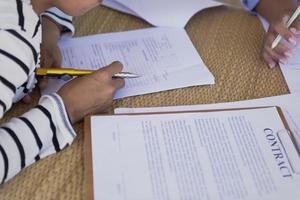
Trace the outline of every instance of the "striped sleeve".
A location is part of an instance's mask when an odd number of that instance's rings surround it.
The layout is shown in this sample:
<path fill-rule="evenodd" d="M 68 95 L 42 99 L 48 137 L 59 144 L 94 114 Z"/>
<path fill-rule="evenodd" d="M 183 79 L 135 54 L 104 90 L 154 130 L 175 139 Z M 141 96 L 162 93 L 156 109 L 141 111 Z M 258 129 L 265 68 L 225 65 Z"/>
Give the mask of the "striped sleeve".
<path fill-rule="evenodd" d="M 64 27 L 65 27 L 64 35 L 65 34 L 69 35 L 74 35 L 75 29 L 73 25 L 72 18 L 72 17 L 66 14 L 60 10 L 54 7 L 49 9 L 42 14 L 42 16 L 47 16 L 54 20 L 56 22 Z"/>
<path fill-rule="evenodd" d="M 241 0 L 241 3 L 243 7 L 247 10 L 251 12 L 254 11 L 254 10 L 256 6 L 259 2 L 259 0 Z"/>
<path fill-rule="evenodd" d="M 9 180 L 24 168 L 44 157 L 57 152 L 73 142 L 75 137 L 75 133 L 69 121 L 62 99 L 56 94 L 41 97 L 38 106 L 32 109 L 20 117 L 14 118 L 5 123 L 0 124 L 0 184 Z M 34 77 L 34 71 L 39 61 L 41 34 L 39 19 L 33 10 L 30 1 L 16 0 L 18 1 L 0 1 L 0 64 L 0 119 L 11 108 L 13 101 L 20 98 L 35 85 L 32 77 Z"/>
<path fill-rule="evenodd" d="M 1 93 L 0 100 L 0 119 L 6 111 L 10 109 L 12 102 L 18 88 L 23 85 L 27 82 L 29 76 L 34 73 L 34 67 L 38 61 L 38 54 L 37 49 L 32 41 L 27 38 L 20 30 L 7 29 L 5 30 L 0 30 L 0 63 L 1 61 L 0 70 L 0 89 Z"/>
<path fill-rule="evenodd" d="M 64 105 L 60 96 L 56 94 L 51 94 L 53 95 L 43 96 L 40 100 L 39 105 L 29 111 L 20 117 L 11 119 L 8 123 L 1 124 L 0 129 L 0 182 L 3 183 L 10 179 L 23 169 L 33 163 L 51 154 L 58 152 L 65 147 L 71 144 L 76 135 L 69 121 Z"/>

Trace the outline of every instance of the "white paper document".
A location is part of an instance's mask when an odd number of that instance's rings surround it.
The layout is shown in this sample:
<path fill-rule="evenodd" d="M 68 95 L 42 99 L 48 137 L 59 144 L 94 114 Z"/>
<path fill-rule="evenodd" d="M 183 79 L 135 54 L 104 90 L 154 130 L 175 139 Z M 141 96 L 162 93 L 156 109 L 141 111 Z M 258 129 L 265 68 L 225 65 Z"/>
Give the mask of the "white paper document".
<path fill-rule="evenodd" d="M 299 158 L 295 148 L 275 107 L 244 110 L 209 112 L 181 113 L 169 114 L 94 116 L 91 119 L 94 200 L 155 200 L 177 200 L 181 199 L 198 200 L 230 200 L 234 199 L 245 200 L 271 200 L 294 199 L 300 196 L 300 177 L 297 173 Z M 289 148 L 285 148 L 287 143 Z"/>
<path fill-rule="evenodd" d="M 108 7 L 115 9 L 119 11 L 139 17 L 147 21 L 151 24 L 155 26 L 166 27 L 179 27 L 183 28 L 187 23 L 192 16 L 203 9 L 222 5 L 222 3 L 211 0 L 157 0 L 105 0 L 101 3 Z"/>
<path fill-rule="evenodd" d="M 288 64 L 284 65 L 285 64 L 280 64 L 281 70 L 287 84 L 290 92 L 293 93 L 299 93 L 300 91 L 300 49 L 300 45 L 297 45 L 293 51 L 293 57 L 288 60 Z M 268 29 L 269 25 L 268 23 L 263 17 L 259 16 L 259 18 L 266 32 Z"/>
<path fill-rule="evenodd" d="M 200 110 L 223 109 L 238 108 L 253 107 L 274 106 L 278 106 L 281 108 L 290 128 L 294 135 L 300 148 L 300 94 L 289 94 L 287 95 L 277 96 L 265 98 L 249 100 L 232 102 L 212 104 L 189 105 L 183 106 L 179 106 L 157 107 L 131 108 L 116 108 L 115 111 L 116 114 L 125 113 L 137 113 L 160 112 L 177 111 L 196 110 Z"/>
<path fill-rule="evenodd" d="M 123 71 L 127 71 L 141 75 L 141 77 L 132 79 L 126 79 L 125 87 L 119 90 L 115 95 L 115 99 L 125 97 L 150 93 L 192 86 L 214 84 L 214 78 L 203 62 L 184 29 L 172 28 L 150 28 L 145 29 L 116 33 L 110 33 L 64 40 L 60 42 L 60 46 L 63 57 L 63 66 L 80 69 L 90 69 L 95 70 L 107 65 L 115 61 L 119 61 L 123 63 L 124 67 Z M 43 94 L 54 92 L 60 87 L 63 81 L 52 80 L 51 84 L 43 92 Z"/>

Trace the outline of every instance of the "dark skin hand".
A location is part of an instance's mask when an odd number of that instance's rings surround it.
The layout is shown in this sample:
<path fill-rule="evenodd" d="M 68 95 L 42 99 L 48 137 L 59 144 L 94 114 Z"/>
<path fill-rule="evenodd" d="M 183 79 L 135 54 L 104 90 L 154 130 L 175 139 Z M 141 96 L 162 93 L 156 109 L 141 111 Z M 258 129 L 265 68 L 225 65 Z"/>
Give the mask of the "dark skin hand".
<path fill-rule="evenodd" d="M 57 24 L 49 18 L 45 16 L 44 16 L 42 20 L 42 34 L 41 55 L 41 64 L 40 62 L 41 67 L 45 68 L 56 67 L 61 67 L 62 59 L 61 51 L 60 50 L 58 46 L 58 42 L 60 38 L 63 27 L 58 24 Z M 47 80 L 44 80 L 39 82 L 39 86 L 41 89 L 45 88 L 47 84 Z"/>
<path fill-rule="evenodd" d="M 56 67 L 61 67 L 62 57 L 61 52 L 58 46 L 58 42 L 60 38 L 63 27 L 61 25 L 57 24 L 49 18 L 47 16 L 43 16 L 42 19 L 42 33 L 41 54 L 41 58 L 40 63 L 41 67 L 45 68 Z M 48 83 L 46 79 L 41 79 L 43 80 L 39 80 L 38 85 L 40 89 L 42 89 L 46 87 Z M 21 101 L 27 104 L 28 104 L 32 102 L 32 98 L 30 94 L 27 94 Z"/>
<path fill-rule="evenodd" d="M 84 116 L 101 112 L 106 111 L 112 103 L 115 92 L 119 89 L 123 87 L 125 83 L 123 79 L 117 78 L 112 78 L 114 74 L 121 72 L 124 66 L 119 62 L 113 62 L 113 63 L 89 75 L 83 77 L 79 77 L 69 82 L 60 89 L 58 93 L 62 98 L 71 122 L 72 123 L 82 120 Z"/>

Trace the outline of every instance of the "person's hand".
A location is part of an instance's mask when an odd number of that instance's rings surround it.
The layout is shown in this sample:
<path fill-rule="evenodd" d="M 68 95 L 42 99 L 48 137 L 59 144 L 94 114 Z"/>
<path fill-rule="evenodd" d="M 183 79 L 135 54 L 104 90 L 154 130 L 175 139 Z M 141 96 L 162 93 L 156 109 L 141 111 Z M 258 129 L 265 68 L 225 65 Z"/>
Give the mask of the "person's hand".
<path fill-rule="evenodd" d="M 292 57 L 293 55 L 293 49 L 297 44 L 298 43 L 297 34 L 300 29 L 300 21 L 298 18 L 288 29 L 286 26 L 288 20 L 289 20 L 290 16 L 288 15 L 284 15 L 283 17 L 279 18 L 280 19 L 276 21 L 272 23 L 271 23 L 268 31 L 265 37 L 264 44 L 262 50 L 262 56 L 263 58 L 270 68 L 274 68 L 275 67 L 277 63 L 287 64 L 288 63 L 288 59 Z M 280 43 L 273 49 L 272 48 L 272 44 L 278 34 L 282 36 L 282 39 Z"/>
<path fill-rule="evenodd" d="M 42 19 L 42 33 L 41 54 L 41 59 L 40 63 L 41 67 L 45 68 L 56 67 L 61 67 L 62 57 L 60 49 L 58 46 L 58 42 L 61 35 L 62 27 L 54 22 L 49 18 L 47 16 L 43 16 Z M 45 88 L 47 84 L 47 80 L 45 79 L 46 80 L 41 80 L 39 81 L 39 85 L 40 89 L 41 89 Z"/>
<path fill-rule="evenodd" d="M 58 46 L 58 40 L 59 40 L 62 27 L 54 22 L 46 16 L 42 16 L 42 33 L 41 54 L 41 58 L 40 63 L 41 67 L 61 67 L 62 57 L 60 50 Z M 31 94 L 27 94 L 27 95 L 23 97 L 22 102 L 28 104 L 32 103 L 32 99 Z M 46 88 L 47 84 L 47 79 L 41 79 L 43 80 L 39 80 L 38 85 L 40 89 Z"/>
<path fill-rule="evenodd" d="M 112 104 L 113 97 L 117 89 L 122 88 L 125 83 L 123 79 L 116 78 L 112 78 L 115 73 L 121 72 L 123 67 L 120 62 L 115 62 L 89 75 L 83 77 L 79 77 L 69 82 L 60 89 L 58 93 L 63 100 L 68 114 L 72 124 L 82 119 L 85 115 L 106 111 L 108 107 Z"/>
<path fill-rule="evenodd" d="M 300 27 L 300 22 L 298 18 L 288 29 L 287 27 L 287 23 L 290 17 L 298 7 L 298 6 L 295 0 L 260 0 L 256 6 L 255 11 L 262 16 L 269 22 L 270 26 L 268 31 L 265 37 L 263 46 L 262 51 L 262 56 L 264 60 L 270 68 L 274 68 L 278 63 L 286 64 L 289 58 L 293 57 L 293 49 L 297 43 L 297 39 L 296 34 Z M 272 44 L 279 33 L 283 38 L 276 48 L 272 49 Z"/>

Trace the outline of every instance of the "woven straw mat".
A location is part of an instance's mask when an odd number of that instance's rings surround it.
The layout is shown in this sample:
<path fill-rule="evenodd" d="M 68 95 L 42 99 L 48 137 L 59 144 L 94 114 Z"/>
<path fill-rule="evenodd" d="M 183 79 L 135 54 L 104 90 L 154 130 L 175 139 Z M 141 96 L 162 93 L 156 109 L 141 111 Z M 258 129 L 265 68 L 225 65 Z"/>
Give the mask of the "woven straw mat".
<path fill-rule="evenodd" d="M 241 100 L 278 95 L 289 93 L 279 68 L 270 71 L 260 58 L 260 50 L 263 40 L 264 32 L 258 19 L 241 10 L 227 7 L 219 7 L 203 11 L 195 15 L 189 22 L 186 29 L 192 41 L 205 63 L 214 75 L 217 83 L 211 86 L 199 86 L 121 99 L 114 102 L 110 112 L 116 107 L 131 107 L 154 106 L 181 105 L 211 103 Z M 83 124 L 79 123 L 75 125 L 78 136 L 72 145 L 56 155 L 50 156 L 27 168 L 7 183 L 0 187 L 0 200 L 20 199 L 24 200 L 71 199 L 85 199 L 83 152 Z M 102 7 L 97 7 L 85 15 L 76 19 L 75 23 L 77 30 L 76 36 L 80 36 L 108 32 L 116 32 L 149 27 L 150 25 L 140 19 Z M 6 121 L 14 116 L 18 116 L 37 104 L 40 92 L 34 91 L 35 100 L 31 105 L 17 104 L 5 115 L 1 122 Z"/>

